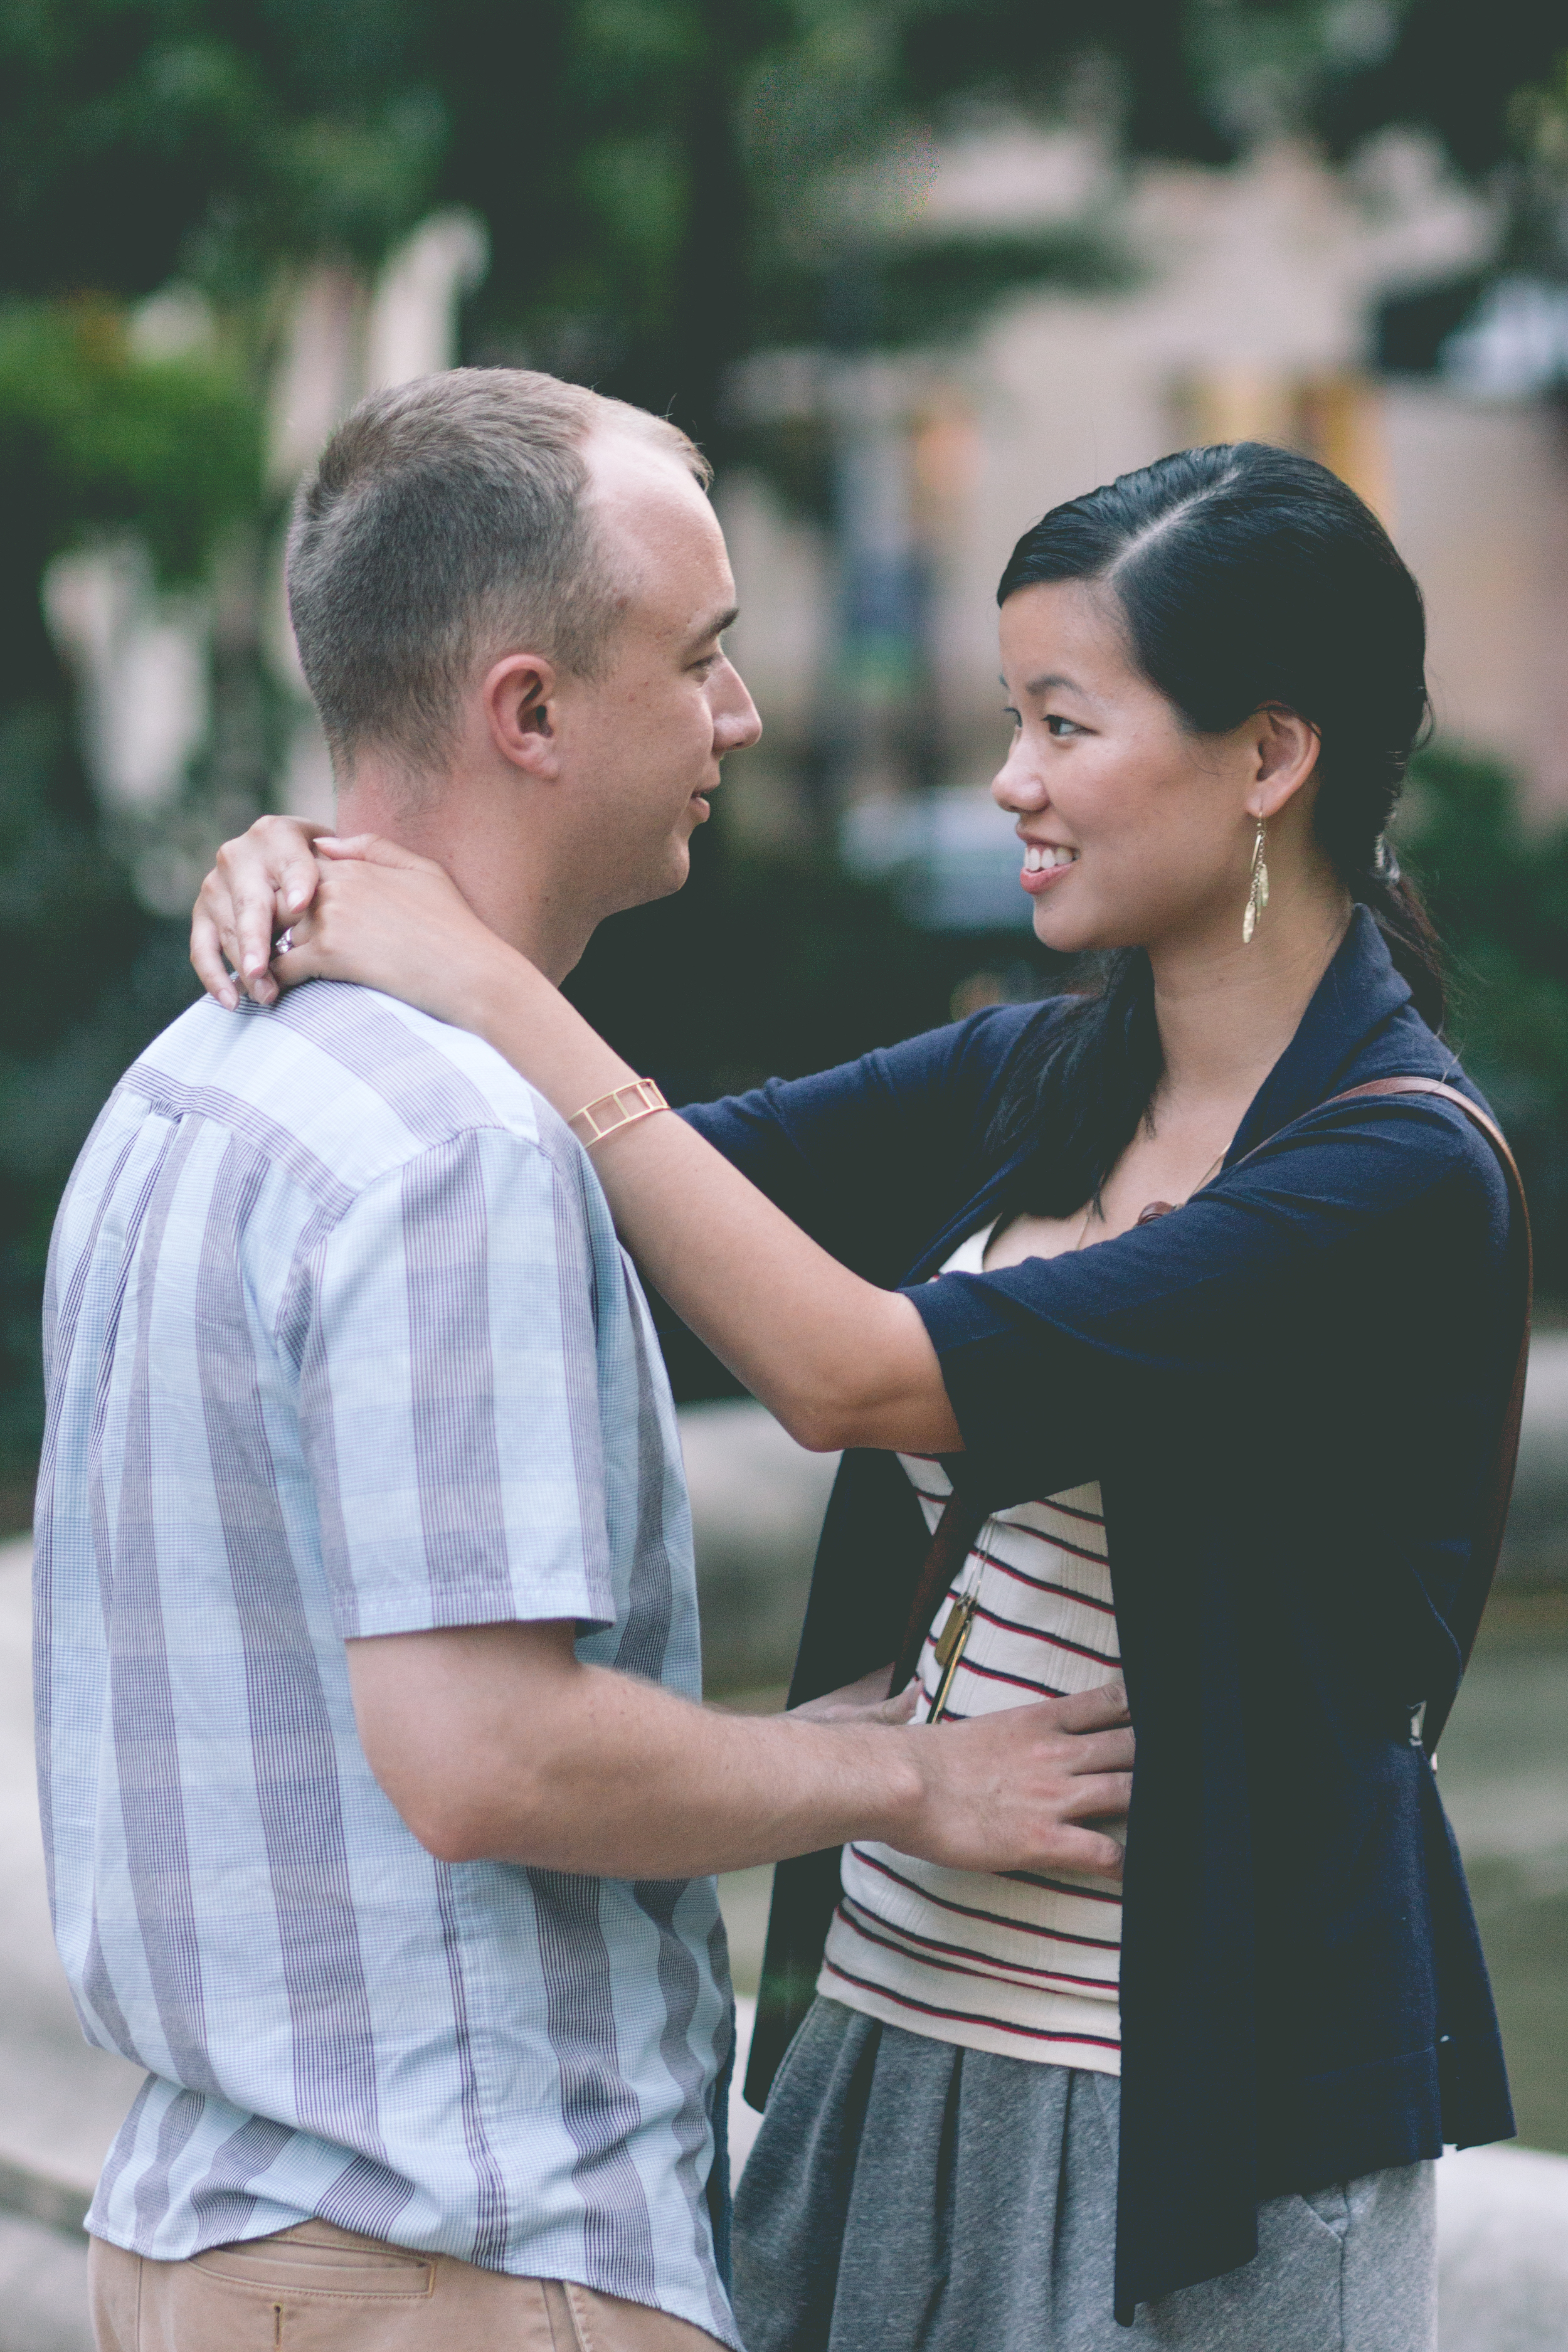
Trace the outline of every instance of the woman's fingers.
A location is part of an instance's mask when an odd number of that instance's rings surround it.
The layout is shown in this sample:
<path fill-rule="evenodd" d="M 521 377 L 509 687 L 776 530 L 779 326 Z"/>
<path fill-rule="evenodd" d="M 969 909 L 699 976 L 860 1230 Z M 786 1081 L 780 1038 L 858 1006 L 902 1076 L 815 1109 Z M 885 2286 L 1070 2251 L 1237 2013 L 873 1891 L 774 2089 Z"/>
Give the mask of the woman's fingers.
<path fill-rule="evenodd" d="M 275 1003 L 279 991 L 270 971 L 274 939 L 307 909 L 315 898 L 320 871 L 312 845 L 324 827 L 307 827 L 295 819 L 270 817 L 260 819 L 239 840 L 225 844 L 218 853 L 217 869 L 227 884 L 231 916 L 223 945 L 240 983 L 258 1004 Z"/>
<path fill-rule="evenodd" d="M 219 922 L 208 906 L 208 894 L 219 878 L 211 872 L 204 883 L 193 916 L 189 959 L 204 988 L 218 1003 L 229 1011 L 237 1008 L 240 992 L 232 977 L 223 951 Z"/>
<path fill-rule="evenodd" d="M 446 871 L 435 861 L 413 852 L 386 838 L 371 833 L 350 836 L 327 836 L 316 845 L 322 859 L 371 864 L 399 870 L 440 873 Z"/>
<path fill-rule="evenodd" d="M 270 1003 L 279 992 L 270 972 L 273 939 L 312 903 L 320 876 L 313 845 L 326 827 L 276 814 L 257 820 L 246 834 L 224 844 L 199 895 L 192 926 L 191 960 L 199 978 L 218 1001 L 233 1008 L 242 989 L 259 1003 Z"/>

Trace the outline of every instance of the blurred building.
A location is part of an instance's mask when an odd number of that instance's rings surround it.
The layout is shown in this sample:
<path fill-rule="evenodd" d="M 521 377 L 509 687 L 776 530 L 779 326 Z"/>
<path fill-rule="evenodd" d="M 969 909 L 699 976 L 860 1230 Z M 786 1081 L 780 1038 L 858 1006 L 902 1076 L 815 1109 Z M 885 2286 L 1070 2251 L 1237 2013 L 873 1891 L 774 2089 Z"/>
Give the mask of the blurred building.
<path fill-rule="evenodd" d="M 1148 163 L 1121 177 L 1092 140 L 1007 130 L 981 133 L 936 158 L 922 214 L 936 222 L 1109 221 L 1131 258 L 1131 282 L 1099 293 L 1039 290 L 1006 303 L 971 347 L 943 358 L 870 364 L 784 354 L 752 368 L 741 394 L 753 415 L 817 415 L 858 473 L 876 472 L 870 568 L 903 561 L 912 585 L 902 600 L 906 656 L 886 646 L 870 677 L 846 676 L 841 640 L 859 625 L 842 545 L 790 514 L 760 474 L 728 483 L 724 500 L 744 609 L 732 643 L 773 731 L 749 778 L 737 768 L 737 814 L 761 833 L 786 833 L 800 821 L 798 778 L 844 738 L 844 702 L 857 705 L 849 756 L 837 761 L 838 820 L 856 862 L 921 867 L 928 920 L 984 928 L 1021 910 L 1010 854 L 979 797 L 1001 744 L 995 683 L 994 583 L 1018 533 L 1049 506 L 1177 447 L 1250 436 L 1309 450 L 1349 479 L 1382 514 L 1427 593 L 1431 676 L 1441 736 L 1510 765 L 1538 815 L 1568 812 L 1568 445 L 1557 406 L 1512 389 L 1474 388 L 1478 369 L 1435 346 L 1422 369 L 1395 373 L 1378 367 L 1379 320 L 1483 272 L 1498 240 L 1492 207 L 1448 174 L 1435 146 L 1414 132 L 1386 133 L 1342 171 L 1283 141 L 1226 170 Z M 908 752 L 910 713 L 932 726 L 939 774 Z"/>

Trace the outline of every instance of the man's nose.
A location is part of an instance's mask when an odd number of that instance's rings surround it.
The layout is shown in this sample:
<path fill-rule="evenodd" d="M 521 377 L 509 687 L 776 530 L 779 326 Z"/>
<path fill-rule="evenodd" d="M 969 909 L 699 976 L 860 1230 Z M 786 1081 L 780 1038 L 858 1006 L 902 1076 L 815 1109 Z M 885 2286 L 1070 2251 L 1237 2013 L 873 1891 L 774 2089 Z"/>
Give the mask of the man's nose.
<path fill-rule="evenodd" d="M 715 713 L 715 732 L 719 748 L 723 751 L 752 747 L 763 733 L 763 722 L 748 688 L 732 665 L 726 661 L 723 667 L 727 676 L 723 678 Z"/>

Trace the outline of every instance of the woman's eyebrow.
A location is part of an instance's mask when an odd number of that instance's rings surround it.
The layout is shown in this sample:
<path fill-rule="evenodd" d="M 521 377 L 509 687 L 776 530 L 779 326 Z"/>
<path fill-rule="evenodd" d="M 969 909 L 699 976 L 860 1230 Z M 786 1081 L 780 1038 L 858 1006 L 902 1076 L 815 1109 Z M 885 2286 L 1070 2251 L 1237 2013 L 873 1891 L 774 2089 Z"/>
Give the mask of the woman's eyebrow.
<path fill-rule="evenodd" d="M 1026 696 L 1036 698 L 1057 689 L 1064 689 L 1089 699 L 1096 699 L 1076 681 L 1064 674 L 1047 673 L 1028 681 L 1024 689 Z"/>

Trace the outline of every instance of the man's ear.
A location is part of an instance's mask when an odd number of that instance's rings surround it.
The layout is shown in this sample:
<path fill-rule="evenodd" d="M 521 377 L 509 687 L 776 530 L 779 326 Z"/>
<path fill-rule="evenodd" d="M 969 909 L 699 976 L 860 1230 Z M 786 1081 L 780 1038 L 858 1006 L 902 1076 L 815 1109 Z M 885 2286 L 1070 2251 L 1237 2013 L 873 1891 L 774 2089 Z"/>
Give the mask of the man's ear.
<path fill-rule="evenodd" d="M 1278 815 L 1316 773 L 1321 749 L 1321 731 L 1293 709 L 1282 705 L 1269 705 L 1259 710 L 1247 724 L 1256 757 L 1255 778 L 1246 803 L 1248 814 L 1266 822 Z"/>
<path fill-rule="evenodd" d="M 494 747 L 510 763 L 542 781 L 554 782 L 559 772 L 559 753 L 552 706 L 558 687 L 554 667 L 544 656 L 513 653 L 496 662 L 483 680 L 482 698 Z"/>

